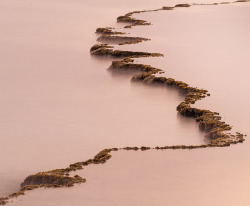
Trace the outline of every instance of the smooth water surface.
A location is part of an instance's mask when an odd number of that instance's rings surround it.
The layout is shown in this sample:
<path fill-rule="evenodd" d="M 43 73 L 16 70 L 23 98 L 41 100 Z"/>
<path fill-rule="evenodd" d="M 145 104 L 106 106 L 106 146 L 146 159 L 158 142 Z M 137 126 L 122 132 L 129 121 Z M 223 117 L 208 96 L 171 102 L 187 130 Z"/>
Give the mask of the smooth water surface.
<path fill-rule="evenodd" d="M 129 76 L 115 76 L 105 71 L 111 63 L 111 59 L 92 57 L 89 53 L 90 47 L 96 43 L 97 36 L 94 32 L 97 27 L 116 26 L 116 17 L 130 11 L 141 9 L 147 9 L 164 5 L 163 1 L 151 2 L 142 5 L 142 1 L 95 1 L 39 0 L 2 0 L 0 4 L 0 66 L 0 113 L 1 117 L 0 130 L 1 141 L 0 148 L 0 160 L 1 164 L 0 177 L 0 197 L 18 191 L 20 184 L 26 176 L 42 171 L 65 167 L 72 163 L 91 158 L 103 148 L 146 145 L 151 146 L 173 144 L 200 144 L 204 142 L 204 135 L 200 133 L 195 122 L 188 119 L 178 117 L 175 109 L 183 97 L 179 96 L 175 91 L 157 88 L 146 88 L 141 85 L 131 85 Z"/>
<path fill-rule="evenodd" d="M 5 75 L 1 82 L 4 95 L 1 100 L 3 117 L 1 135 L 7 137 L 0 140 L 5 142 L 1 148 L 2 166 L 6 168 L 1 171 L 1 184 L 5 187 L 2 194 L 15 190 L 21 180 L 28 174 L 42 170 L 63 167 L 69 163 L 87 159 L 104 147 L 136 145 L 198 144 L 204 141 L 203 136 L 199 133 L 197 125 L 190 119 L 183 119 L 177 116 L 175 106 L 183 99 L 175 91 L 130 84 L 129 77 L 113 75 L 104 70 L 110 65 L 111 59 L 98 59 L 89 56 L 88 50 L 95 40 L 95 35 L 87 30 L 84 15 L 93 15 L 93 11 L 105 12 L 105 9 L 94 9 L 90 12 L 86 5 L 80 8 L 79 1 L 59 9 L 53 2 L 49 13 L 45 3 L 47 21 L 40 24 L 37 31 L 40 36 L 32 42 L 33 34 L 28 32 L 22 36 L 25 40 L 22 46 L 19 40 L 10 47 L 12 39 L 8 41 L 12 30 L 21 31 L 14 26 L 7 25 L 5 41 L 1 42 L 5 51 L 0 50 L 5 70 L 1 68 L 1 72 Z M 246 142 L 227 148 L 135 152 L 131 151 L 113 152 L 111 160 L 102 165 L 92 165 L 77 173 L 87 178 L 87 183 L 72 188 L 56 189 L 41 189 L 33 191 L 13 201 L 12 205 L 98 205 L 173 205 L 208 206 L 213 205 L 228 206 L 235 205 L 246 206 L 250 204 L 249 147 L 248 136 Z M 139 14 L 135 16 L 151 21 L 153 26 L 132 28 L 131 34 L 148 37 L 153 40 L 142 44 L 126 46 L 122 48 L 153 51 L 164 53 L 165 58 L 148 58 L 139 60 L 165 70 L 165 75 L 184 81 L 192 85 L 209 90 L 211 97 L 201 101 L 196 106 L 207 108 L 221 113 L 226 122 L 230 123 L 239 131 L 249 135 L 248 123 L 250 112 L 248 108 L 249 102 L 249 69 L 249 15 L 250 7 L 248 3 L 203 7 L 179 8 L 174 11 Z M 92 24 L 87 24 L 92 31 L 99 26 L 113 26 L 114 18 L 123 13 L 125 9 L 118 10 L 118 4 L 109 9 L 111 17 L 104 15 L 103 19 L 92 19 Z M 29 27 L 31 33 L 38 20 L 45 21 L 38 12 L 31 14 L 26 12 L 20 16 L 32 15 L 35 20 Z M 48 14 L 55 15 L 62 21 L 62 25 L 51 21 Z M 45 45 L 44 32 L 50 32 L 47 37 L 54 38 Z M 58 39 L 58 46 L 49 44 L 54 42 Z M 22 37 L 13 33 L 13 38 Z M 12 55 L 14 60 L 6 58 Z M 148 8 L 156 8 L 151 4 Z M 42 30 L 41 25 L 47 26 Z M 136 9 L 140 6 L 135 4 Z"/>

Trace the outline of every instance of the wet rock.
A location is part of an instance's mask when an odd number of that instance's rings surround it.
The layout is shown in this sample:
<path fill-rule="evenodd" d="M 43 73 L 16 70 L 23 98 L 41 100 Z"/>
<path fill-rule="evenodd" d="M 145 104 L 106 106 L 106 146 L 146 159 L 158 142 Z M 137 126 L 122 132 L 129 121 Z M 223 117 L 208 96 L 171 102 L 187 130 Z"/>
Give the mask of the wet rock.
<path fill-rule="evenodd" d="M 43 172 L 32 175 L 31 175 L 26 178 L 22 184 L 21 182 L 21 187 L 25 189 L 23 190 L 29 190 L 36 188 L 36 185 L 50 185 L 67 186 L 72 184 L 86 182 L 86 179 L 79 177 L 81 176 L 75 177 L 70 177 L 62 175 L 47 173 L 49 172 Z M 25 186 L 30 186 L 25 188 L 24 188 Z"/>
<path fill-rule="evenodd" d="M 70 171 L 74 171 L 82 169 L 82 166 L 80 162 L 72 164 L 71 164 L 69 168 L 72 170 Z"/>
<path fill-rule="evenodd" d="M 97 154 L 94 158 L 94 164 L 100 164 L 100 163 L 102 164 L 106 162 L 107 160 L 111 158 L 111 155 L 109 153 L 113 150 L 109 149 L 105 149 L 103 150 Z"/>
<path fill-rule="evenodd" d="M 0 198 L 0 205 L 4 205 L 8 202 L 5 202 L 9 199 L 7 198 Z"/>
<path fill-rule="evenodd" d="M 92 55 L 103 56 L 121 57 L 128 57 L 132 58 L 145 57 L 159 57 L 164 55 L 157 53 L 139 52 L 129 51 L 113 50 L 112 47 L 111 47 L 106 44 L 101 44 L 99 45 L 94 45 L 91 49 L 91 53 Z"/>
<path fill-rule="evenodd" d="M 126 34 L 122 32 L 113 31 L 112 29 L 114 28 L 107 27 L 105 28 L 98 28 L 96 29 L 96 33 L 101 34 L 110 34 L 108 35 L 115 34 Z"/>
<path fill-rule="evenodd" d="M 95 51 L 99 49 L 103 49 L 112 48 L 114 47 L 107 45 L 109 44 L 96 44 L 92 46 L 90 50 L 91 51 Z"/>
<path fill-rule="evenodd" d="M 152 149 L 150 147 L 142 146 L 140 149 L 143 151 Z"/>
<path fill-rule="evenodd" d="M 97 41 L 108 43 L 111 43 L 116 44 L 114 43 L 121 45 L 130 44 L 134 44 L 139 43 L 143 41 L 147 41 L 151 39 L 149 39 L 140 37 L 132 37 L 122 36 L 106 35 L 100 35 L 102 36 L 98 37 Z"/>
<path fill-rule="evenodd" d="M 146 25 L 150 25 L 152 24 L 144 20 L 139 20 L 131 17 L 131 15 L 134 13 L 129 13 L 123 16 L 119 16 L 117 19 L 117 22 L 127 23 L 131 23 L 130 27 L 129 28 L 131 28 L 131 26 L 144 25 L 144 26 Z M 127 28 L 129 27 L 125 27 Z"/>
<path fill-rule="evenodd" d="M 163 9 L 161 10 L 173 10 L 175 8 L 173 7 L 169 7 L 165 6 L 161 8 Z"/>
<path fill-rule="evenodd" d="M 134 61 L 133 60 L 129 58 L 130 59 L 126 59 L 119 61 L 113 61 L 111 67 L 110 65 L 109 70 L 114 71 L 120 71 L 122 70 L 129 71 L 131 70 L 136 71 L 149 72 L 156 73 L 161 70 L 156 68 L 155 68 L 149 65 L 139 64 L 130 63 Z"/>
<path fill-rule="evenodd" d="M 175 7 L 190 7 L 192 5 L 186 4 L 179 4 L 175 5 Z"/>
<path fill-rule="evenodd" d="M 136 151 L 140 149 L 137 147 L 126 147 L 122 149 L 127 150 L 132 150 Z"/>

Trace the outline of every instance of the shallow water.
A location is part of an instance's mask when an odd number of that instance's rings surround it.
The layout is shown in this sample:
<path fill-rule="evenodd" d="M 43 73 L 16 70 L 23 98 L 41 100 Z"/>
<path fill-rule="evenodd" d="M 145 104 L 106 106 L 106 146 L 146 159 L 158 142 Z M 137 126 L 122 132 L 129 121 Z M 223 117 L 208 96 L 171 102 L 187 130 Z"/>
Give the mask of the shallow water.
<path fill-rule="evenodd" d="M 63 12 L 59 16 L 63 24 L 47 36 L 54 34 L 59 43 L 57 46 L 48 44 L 44 48 L 45 42 L 40 42 L 44 37 L 43 30 L 37 32 L 42 35 L 29 46 L 35 50 L 21 51 L 28 45 L 14 45 L 8 52 L 0 51 L 2 56 L 16 55 L 15 61 L 7 61 L 2 65 L 9 70 L 1 70 L 5 75 L 2 81 L 5 94 L 2 115 L 5 119 L 2 124 L 5 139 L 4 146 L 1 150 L 2 164 L 5 168 L 0 176 L 2 184 L 5 188 L 3 194 L 7 193 L 6 186 L 12 193 L 26 175 L 43 170 L 62 167 L 70 163 L 89 158 L 105 147 L 145 145 L 199 144 L 204 141 L 195 123 L 189 119 L 183 119 L 177 116 L 175 108 L 182 98 L 175 91 L 130 84 L 129 77 L 115 76 L 105 71 L 111 60 L 91 58 L 88 54 L 89 47 L 94 43 L 95 35 L 86 33 L 86 27 L 79 31 L 79 26 L 85 21 L 81 9 L 78 14 L 73 8 L 70 17 Z M 140 204 L 149 205 L 171 204 L 176 205 L 249 205 L 249 176 L 248 157 L 249 145 L 247 140 L 246 143 L 226 148 L 185 151 L 114 152 L 111 160 L 107 164 L 90 166 L 78 173 L 87 178 L 87 183 L 68 189 L 39 189 L 15 200 L 12 205 L 66 205 L 70 204 L 79 205 L 84 203 L 88 205 L 136 205 Z M 242 132 L 248 133 L 246 122 L 249 112 L 244 106 L 250 104 L 246 89 L 241 88 L 242 80 L 248 76 L 248 61 L 240 58 L 249 55 L 249 31 L 248 22 L 249 6 L 236 4 L 213 7 L 192 7 L 188 9 L 179 9 L 175 11 L 140 14 L 140 16 L 153 22 L 154 26 L 133 28 L 133 32 L 148 35 L 153 41 L 128 47 L 165 53 L 165 58 L 151 58 L 139 60 L 165 69 L 167 65 L 166 75 L 206 89 L 211 93 L 211 102 L 202 100 L 199 105 L 220 112 L 224 118 Z M 234 86 L 229 88 L 237 92 L 232 95 L 225 95 L 224 91 L 229 91 L 228 81 L 234 79 L 235 73 L 226 77 L 224 70 L 231 67 L 233 61 L 242 63 L 236 74 L 241 76 L 235 80 Z M 230 50 L 225 48 L 231 40 L 241 39 L 233 46 L 239 46 L 241 56 L 236 55 L 237 50 L 232 50 L 232 56 L 227 55 L 223 58 L 217 53 L 223 45 L 222 53 Z M 204 38 L 196 29 L 206 29 L 203 34 L 216 30 L 215 34 L 228 37 L 228 41 L 214 41 L 218 38 Z M 59 37 L 63 28 L 72 36 Z M 112 26 L 105 21 L 114 22 L 114 18 L 103 19 L 104 26 Z M 236 34 L 225 29 L 225 25 L 240 33 L 240 38 Z M 51 25 L 50 18 L 41 25 L 50 25 L 52 30 L 57 23 Z M 5 48 L 9 48 L 12 40 L 8 40 L 8 29 Z M 93 20 L 92 31 L 100 25 Z M 226 82 L 219 82 L 220 77 L 229 78 Z M 242 101 L 234 102 L 236 93 Z M 17 64 L 21 71 L 16 74 Z M 234 20 L 239 17 L 241 24 Z M 204 24 L 205 19 L 211 24 Z M 27 58 L 19 57 L 20 53 Z M 230 21 L 230 26 L 224 23 Z M 245 83 L 247 89 L 250 83 Z M 167 29 L 162 26 L 167 24 Z M 52 10 L 53 16 L 56 10 Z M 9 91 L 14 92 L 10 96 Z M 237 111 L 239 103 L 241 107 Z"/>

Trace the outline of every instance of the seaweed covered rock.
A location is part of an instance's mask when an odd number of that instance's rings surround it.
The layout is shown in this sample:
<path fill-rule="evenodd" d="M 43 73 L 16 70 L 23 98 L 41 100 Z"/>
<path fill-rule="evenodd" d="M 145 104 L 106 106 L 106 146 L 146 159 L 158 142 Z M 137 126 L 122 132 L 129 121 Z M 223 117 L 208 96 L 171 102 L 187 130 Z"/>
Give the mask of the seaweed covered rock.
<path fill-rule="evenodd" d="M 114 47 L 107 44 L 96 44 L 94 45 L 90 48 L 90 51 L 95 51 L 99 49 L 103 49 L 112 48 Z"/>
<path fill-rule="evenodd" d="M 189 94 L 185 97 L 187 98 L 186 101 L 193 104 L 196 101 L 200 99 L 205 97 L 207 92 L 206 90 L 199 89 L 192 87 L 191 87 L 187 84 L 181 81 L 177 81 L 172 78 L 161 77 L 157 77 L 151 74 L 154 74 L 158 72 L 160 73 L 162 70 L 155 68 L 154 72 L 149 71 L 148 74 L 146 74 L 144 73 L 133 76 L 132 81 L 141 81 L 148 84 L 155 84 L 155 83 L 168 86 L 172 86 L 176 88 L 180 91 L 186 94 Z"/>
<path fill-rule="evenodd" d="M 154 77 L 151 73 L 147 72 L 144 72 L 133 76 L 131 80 L 132 81 L 137 82 L 142 81 L 143 82 L 148 81 L 146 80 Z"/>
<path fill-rule="evenodd" d="M 222 140 L 219 145 L 218 140 L 216 144 L 213 143 L 212 146 L 223 146 L 223 144 L 225 144 L 224 146 L 230 145 L 231 143 L 237 141 L 231 139 L 235 139 L 235 136 L 236 135 L 228 135 L 226 132 L 232 129 L 232 127 L 221 120 L 221 117 L 216 112 L 212 112 L 208 110 L 199 109 L 190 107 L 190 103 L 187 101 L 190 101 L 186 99 L 186 101 L 178 105 L 177 109 L 181 115 L 182 115 L 195 118 L 198 123 L 199 121 L 199 126 L 200 130 L 206 132 L 206 137 L 212 140 L 217 140 L 215 139 Z M 236 138 L 240 141 L 237 142 L 240 142 L 244 141 L 244 138 Z M 238 135 L 238 137 L 241 137 L 241 135 Z"/>
<path fill-rule="evenodd" d="M 132 150 L 136 151 L 140 149 L 137 147 L 126 147 L 122 149 L 125 150 Z"/>
<path fill-rule="evenodd" d="M 143 151 L 152 149 L 150 147 L 142 146 L 140 149 Z"/>
<path fill-rule="evenodd" d="M 109 158 L 110 160 L 111 156 L 109 153 L 113 150 L 109 149 L 105 149 L 103 150 L 97 154 L 94 158 L 94 163 L 96 164 L 105 163 Z"/>
<path fill-rule="evenodd" d="M 135 58 L 142 57 L 158 57 L 163 56 L 162 54 L 158 53 L 139 52 L 133 51 L 129 51 L 115 50 L 111 49 L 114 48 L 106 44 L 99 44 L 101 45 L 96 45 L 92 46 L 90 50 L 92 55 L 103 56 L 121 57 L 131 57 L 129 58 L 137 57 Z"/>
<path fill-rule="evenodd" d="M 112 29 L 114 28 L 107 27 L 105 28 L 97 28 L 96 31 L 97 34 L 110 34 L 108 35 L 113 34 L 126 34 L 122 32 L 113 31 Z"/>
<path fill-rule="evenodd" d="M 27 176 L 23 183 L 21 183 L 21 186 L 22 188 L 28 185 L 50 185 L 55 187 L 58 186 L 72 186 L 76 183 L 79 183 L 86 182 L 86 179 L 79 177 L 81 176 L 70 177 L 62 175 L 47 173 L 49 172 L 41 172 L 34 175 Z"/>
<path fill-rule="evenodd" d="M 174 10 L 174 7 L 171 7 L 166 6 L 162 7 L 162 10 Z"/>
<path fill-rule="evenodd" d="M 126 51 L 114 50 L 111 55 L 117 57 L 132 57 L 130 58 L 135 57 L 156 57 L 163 56 L 162 54 L 158 53 L 154 53 L 142 52 Z"/>
<path fill-rule="evenodd" d="M 0 205 L 4 205 L 8 202 L 5 201 L 9 198 L 0 198 Z"/>
<path fill-rule="evenodd" d="M 69 167 L 61 169 L 56 169 L 46 172 L 49 173 L 59 175 L 68 175 L 68 173 L 74 171 L 83 169 L 82 164 L 81 162 L 76 162 L 78 163 L 71 164 Z"/>
<path fill-rule="evenodd" d="M 163 9 L 156 9 L 152 10 L 148 10 L 136 11 L 130 12 L 122 16 L 120 16 L 117 18 L 117 22 L 130 23 L 131 25 L 123 27 L 126 28 L 131 28 L 132 26 L 145 25 L 151 25 L 151 23 L 144 20 L 137 19 L 130 17 L 134 14 L 136 14 L 146 12 L 153 12 L 158 11 Z"/>
<path fill-rule="evenodd" d="M 136 71 L 149 72 L 156 73 L 162 70 L 153 67 L 149 65 L 139 64 L 130 63 L 134 61 L 133 60 L 129 58 L 126 58 L 126 59 L 119 61 L 113 61 L 111 67 L 110 65 L 109 70 L 114 71 L 119 71 L 123 70 L 128 71 Z"/>
<path fill-rule="evenodd" d="M 131 28 L 132 26 L 143 25 L 151 25 L 151 23 L 147 22 L 148 21 L 136 19 L 131 17 L 133 13 L 137 13 L 135 12 L 131 13 L 129 13 L 123 16 L 119 16 L 117 19 L 117 22 L 127 23 L 131 23 L 131 25 L 127 27 L 124 28 Z"/>
<path fill-rule="evenodd" d="M 202 116 L 206 111 L 204 110 L 191 107 L 189 105 L 183 108 L 179 111 L 181 115 L 189 117 L 194 117 L 194 118 Z"/>
<path fill-rule="evenodd" d="M 179 4 L 175 5 L 175 7 L 190 7 L 192 5 L 186 4 Z"/>
<path fill-rule="evenodd" d="M 86 160 L 88 161 L 81 162 L 81 165 L 86 166 L 90 164 L 102 164 L 104 163 L 111 158 L 110 152 L 113 151 L 118 151 L 118 148 L 112 148 L 110 149 L 105 149 L 101 151 L 92 159 Z"/>
<path fill-rule="evenodd" d="M 122 36 L 106 35 L 100 35 L 102 36 L 98 37 L 97 41 L 106 43 L 110 43 L 122 45 L 127 44 L 134 44 L 139 43 L 143 41 L 147 41 L 151 39 L 140 37 L 132 37 Z"/>
<path fill-rule="evenodd" d="M 232 135 L 228 134 L 216 139 L 212 140 L 211 145 L 215 146 L 219 146 L 221 147 L 226 146 L 230 146 L 230 144 L 234 144 L 241 143 L 245 141 L 244 136 L 244 135 L 238 132 L 237 131 L 236 135 Z"/>
<path fill-rule="evenodd" d="M 205 148 L 211 146 L 208 144 L 206 145 L 179 145 L 169 146 L 159 147 L 159 146 L 154 148 L 157 150 L 162 150 L 171 149 L 175 150 L 180 149 L 192 149 Z"/>

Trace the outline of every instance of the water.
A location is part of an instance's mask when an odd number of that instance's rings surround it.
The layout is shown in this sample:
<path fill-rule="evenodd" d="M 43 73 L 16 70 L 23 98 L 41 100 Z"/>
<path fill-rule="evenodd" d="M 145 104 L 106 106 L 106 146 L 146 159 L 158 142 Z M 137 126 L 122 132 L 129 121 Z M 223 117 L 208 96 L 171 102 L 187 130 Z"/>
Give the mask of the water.
<path fill-rule="evenodd" d="M 47 21 L 42 24 L 54 29 L 48 36 L 58 40 L 58 46 L 44 43 L 44 29 L 38 32 L 41 36 L 29 46 L 33 51 L 20 52 L 28 45 L 14 46 L 8 52 L 0 50 L 1 56 L 5 55 L 5 59 L 12 54 L 15 61 L 4 60 L 5 74 L 1 83 L 6 90 L 2 91 L 6 96 L 1 106 L 4 120 L 1 124 L 3 128 L 1 136 L 9 136 L 0 141 L 5 141 L 1 150 L 2 163 L 1 184 L 5 186 L 3 194 L 15 190 L 21 180 L 30 173 L 64 166 L 70 163 L 90 158 L 100 149 L 113 146 L 144 145 L 198 144 L 204 141 L 195 123 L 189 119 L 179 119 L 174 108 L 182 99 L 175 91 L 130 84 L 129 77 L 114 76 L 104 70 L 110 65 L 110 59 L 98 59 L 88 56 L 88 49 L 94 43 L 95 35 L 89 34 L 89 30 L 82 28 L 79 32 L 79 26 L 83 24 L 85 15 L 90 8 L 76 4 L 58 9 L 59 4 L 54 2 L 50 5 L 51 15 L 57 10 L 57 17 L 64 23 L 60 27 L 57 22 L 51 23 L 47 13 Z M 249 146 L 247 142 L 228 148 L 203 149 L 187 151 L 176 151 L 116 152 L 108 163 L 101 165 L 93 165 L 78 173 L 87 179 L 87 183 L 68 189 L 39 189 L 15 200 L 12 205 L 69 205 L 67 204 L 80 205 L 84 203 L 88 205 L 160 205 L 164 204 L 181 205 L 249 205 Z M 133 32 L 141 36 L 150 37 L 152 41 L 136 45 L 130 45 L 130 49 L 146 50 L 164 53 L 165 58 L 151 58 L 139 60 L 166 70 L 166 75 L 186 82 L 193 86 L 208 89 L 212 96 L 206 100 L 202 100 L 197 106 L 219 111 L 225 120 L 236 127 L 236 130 L 249 134 L 246 126 L 250 111 L 245 107 L 250 104 L 247 91 L 249 84 L 245 80 L 249 76 L 247 56 L 249 56 L 249 6 L 245 4 L 210 7 L 194 7 L 167 12 L 141 14 L 138 16 L 153 22 L 154 26 L 133 28 Z M 93 31 L 104 22 L 104 26 L 110 26 L 116 17 L 128 8 L 118 10 L 115 4 L 110 10 L 115 16 L 103 18 L 102 23 L 93 19 L 91 24 L 87 24 Z M 5 42 L 6 48 L 11 48 L 8 39 L 13 27 L 8 26 Z M 60 36 L 63 31 L 70 31 L 71 38 Z M 31 17 L 44 19 L 35 11 Z M 20 53 L 28 59 L 22 58 L 18 59 Z M 226 95 L 230 90 L 234 91 L 232 95 Z M 29 27 L 31 31 L 37 21 Z M 33 39 L 32 33 L 27 39 Z M 70 12 L 65 17 L 65 11 Z M 235 101 L 236 97 L 242 101 Z M 98 13 L 100 9 L 93 10 Z M 35 59 L 29 57 L 33 54 Z M 16 73 L 18 67 L 21 71 Z M 140 5 L 135 4 L 136 9 Z M 233 80 L 234 84 L 228 84 Z M 9 91 L 14 92 L 10 96 Z"/>
<path fill-rule="evenodd" d="M 243 145 L 238 145 L 241 147 L 237 149 L 236 147 L 199 150 L 162 151 L 150 151 L 142 152 L 124 151 L 115 153 L 110 161 L 103 165 L 94 165 L 90 166 L 80 173 L 87 177 L 87 183 L 68 189 L 40 189 L 32 192 L 14 201 L 12 205 L 34 205 L 38 206 L 46 204 L 50 206 L 59 205 L 80 205 L 84 203 L 91 206 L 100 205 L 108 206 L 121 205 L 147 205 L 145 206 L 167 204 L 176 206 L 183 205 L 206 205 L 204 206 L 215 205 L 229 206 L 238 205 L 245 206 L 249 205 L 249 167 L 246 163 L 250 159 L 239 153 Z"/>
<path fill-rule="evenodd" d="M 116 17 L 131 10 L 131 6 L 124 2 L 111 1 L 107 2 L 97 1 L 34 1 L 26 0 L 21 2 L 16 0 L 10 1 L 3 0 L 0 4 L 1 44 L 0 55 L 1 68 L 0 73 L 0 111 L 1 119 L 0 134 L 1 138 L 0 155 L 1 168 L 0 173 L 0 196 L 4 196 L 17 191 L 20 184 L 26 176 L 39 172 L 67 166 L 71 163 L 91 158 L 102 149 L 112 147 L 137 146 L 146 145 L 151 146 L 171 144 L 200 144 L 205 141 L 196 124 L 193 120 L 179 118 L 176 113 L 175 108 L 182 99 L 175 91 L 156 88 L 146 88 L 141 85 L 131 85 L 130 77 L 114 76 L 106 71 L 111 63 L 111 59 L 105 58 L 99 59 L 90 56 L 89 49 L 96 41 L 95 28 L 102 26 L 116 26 L 115 21 Z M 141 9 L 141 0 L 133 4 L 133 9 Z M 150 1 L 144 8 L 151 8 L 154 4 Z M 160 1 L 156 4 L 160 7 L 164 3 Z"/>
<path fill-rule="evenodd" d="M 250 50 L 250 45 L 249 36 L 250 32 L 249 13 L 249 3 L 237 4 L 213 6 L 196 6 L 189 9 L 177 9 L 173 12 L 165 12 L 142 14 L 139 16 L 153 23 L 147 32 L 147 35 L 151 35 L 155 37 L 150 42 L 146 42 L 143 48 L 152 48 L 166 55 L 161 62 L 154 59 L 142 60 L 146 63 L 149 63 L 166 71 L 165 75 L 185 82 L 197 87 L 207 89 L 212 96 L 201 101 L 197 102 L 197 107 L 207 108 L 211 110 L 220 112 L 225 121 L 234 126 L 236 130 L 244 133 L 249 134 L 247 123 L 249 119 L 250 111 L 248 107 L 250 100 L 250 95 L 248 91 L 249 85 L 248 77 L 249 75 L 249 65 L 248 61 Z M 137 34 L 146 32 L 146 28 L 141 27 Z M 140 44 L 136 49 L 140 48 Z M 165 42 L 164 44 L 159 42 Z"/>

